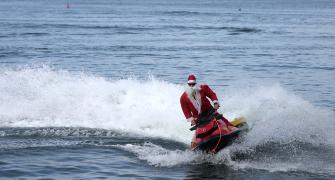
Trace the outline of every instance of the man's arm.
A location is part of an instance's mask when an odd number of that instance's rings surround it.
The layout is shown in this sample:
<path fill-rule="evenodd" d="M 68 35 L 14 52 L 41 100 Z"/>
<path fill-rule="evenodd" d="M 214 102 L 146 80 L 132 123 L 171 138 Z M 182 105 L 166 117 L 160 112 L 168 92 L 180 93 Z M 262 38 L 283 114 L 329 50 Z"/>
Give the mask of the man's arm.
<path fill-rule="evenodd" d="M 184 95 L 182 95 L 180 99 L 180 101 L 181 107 L 186 119 L 189 121 L 191 121 L 192 115 L 192 114 L 189 107 L 188 108 L 188 104 L 186 102 Z"/>
<path fill-rule="evenodd" d="M 207 85 L 203 85 L 203 88 L 206 96 L 210 98 L 214 104 L 214 108 L 217 109 L 220 107 L 216 93 Z"/>

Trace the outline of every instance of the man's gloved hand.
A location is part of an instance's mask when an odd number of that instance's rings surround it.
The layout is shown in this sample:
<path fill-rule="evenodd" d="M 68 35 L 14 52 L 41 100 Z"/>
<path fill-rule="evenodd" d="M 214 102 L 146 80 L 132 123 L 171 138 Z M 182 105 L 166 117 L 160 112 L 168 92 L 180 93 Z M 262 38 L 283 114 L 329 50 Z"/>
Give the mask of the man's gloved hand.
<path fill-rule="evenodd" d="M 191 117 L 187 119 L 188 122 L 192 122 L 191 123 L 192 126 L 196 125 L 197 121 L 197 119 L 193 117 Z"/>
<path fill-rule="evenodd" d="M 191 126 L 193 126 L 197 124 L 197 120 L 198 119 L 194 118 L 193 119 L 191 122 Z"/>
<path fill-rule="evenodd" d="M 220 106 L 218 102 L 215 102 L 214 105 L 214 109 L 217 110 L 218 110 Z"/>

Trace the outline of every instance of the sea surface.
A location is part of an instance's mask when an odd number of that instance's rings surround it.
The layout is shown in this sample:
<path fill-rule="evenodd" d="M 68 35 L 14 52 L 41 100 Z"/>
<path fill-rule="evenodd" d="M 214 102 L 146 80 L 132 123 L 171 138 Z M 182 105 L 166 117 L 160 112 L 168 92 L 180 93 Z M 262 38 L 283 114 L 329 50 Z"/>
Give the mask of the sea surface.
<path fill-rule="evenodd" d="M 316 179 L 335 179 L 335 1 L 329 0 L 105 0 L 0 0 L 0 179 L 239 179 L 291 179 L 295 180 Z M 246 118 L 251 130 L 234 144 L 215 155 L 191 151 L 189 147 L 192 134 L 179 106 L 179 98 L 186 84 L 188 73 L 196 73 L 199 83 L 206 83 L 217 93 L 221 105 L 220 112 L 229 119 L 242 116 Z"/>

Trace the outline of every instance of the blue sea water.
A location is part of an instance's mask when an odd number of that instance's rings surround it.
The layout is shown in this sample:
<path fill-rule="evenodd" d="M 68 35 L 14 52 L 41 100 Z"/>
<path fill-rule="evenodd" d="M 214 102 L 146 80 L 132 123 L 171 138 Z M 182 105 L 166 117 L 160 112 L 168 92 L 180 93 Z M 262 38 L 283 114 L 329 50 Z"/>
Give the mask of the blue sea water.
<path fill-rule="evenodd" d="M 202 1 L 198 0 L 171 1 L 157 0 L 72 0 L 68 1 L 36 0 L 1 0 L 0 5 L 0 179 L 221 179 L 335 179 L 335 30 L 335 2 L 331 0 L 223 0 Z M 217 92 L 221 106 L 220 112 L 230 119 L 241 116 L 246 117 L 251 129 L 238 144 L 234 144 L 215 155 L 189 151 L 189 144 L 192 134 L 180 108 L 179 100 L 189 73 L 196 73 L 199 82 L 206 83 Z"/>

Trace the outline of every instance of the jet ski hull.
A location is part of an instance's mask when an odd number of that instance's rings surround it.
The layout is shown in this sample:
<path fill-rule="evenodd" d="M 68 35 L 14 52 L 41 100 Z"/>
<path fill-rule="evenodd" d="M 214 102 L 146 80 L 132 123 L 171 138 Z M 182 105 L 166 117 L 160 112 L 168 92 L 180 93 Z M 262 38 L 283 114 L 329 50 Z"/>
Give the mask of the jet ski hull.
<path fill-rule="evenodd" d="M 192 142 L 192 150 L 198 150 L 208 152 L 212 152 L 216 153 L 226 147 L 232 144 L 237 138 L 241 136 L 242 133 L 247 131 L 248 127 L 245 121 L 241 121 L 241 119 L 238 119 L 239 123 L 236 123 L 237 120 L 233 121 L 232 124 L 228 125 L 223 122 L 218 120 L 217 127 L 215 130 L 209 133 L 204 136 L 200 137 L 199 136 L 198 132 L 203 130 L 199 130 L 198 128 L 196 132 Z M 207 129 L 211 129 L 209 128 L 207 127 Z"/>

